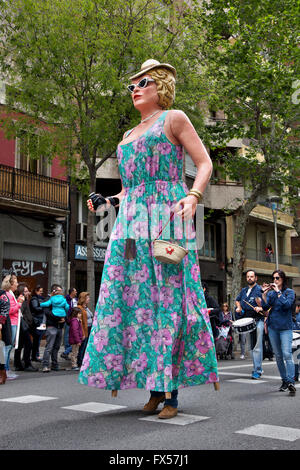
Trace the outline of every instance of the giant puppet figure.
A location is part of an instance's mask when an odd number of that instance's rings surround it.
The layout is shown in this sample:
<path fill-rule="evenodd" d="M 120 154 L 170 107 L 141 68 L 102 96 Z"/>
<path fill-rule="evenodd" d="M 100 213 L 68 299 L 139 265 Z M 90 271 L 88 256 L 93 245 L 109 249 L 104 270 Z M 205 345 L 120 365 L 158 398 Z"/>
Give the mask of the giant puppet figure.
<path fill-rule="evenodd" d="M 219 383 L 214 342 L 200 277 L 197 249 L 191 249 L 178 264 L 159 262 L 153 254 L 153 240 L 161 233 L 162 222 L 154 216 L 173 213 L 169 226 L 172 236 L 177 238 L 180 245 L 185 246 L 188 238 L 189 243 L 196 237 L 195 231 L 188 237 L 183 230 L 179 231 L 177 221 L 187 221 L 193 226 L 193 215 L 211 176 L 212 163 L 204 146 L 187 116 L 181 110 L 168 110 L 174 101 L 176 69 L 172 66 L 150 59 L 143 63 L 140 71 L 130 78 L 131 82 L 128 88 L 131 93 L 133 105 L 141 113 L 141 121 L 137 126 L 125 133 L 117 149 L 117 155 L 123 190 L 118 194 L 105 199 L 100 195 L 93 194 L 88 201 L 88 207 L 92 212 L 101 202 L 106 210 L 111 205 L 120 207 L 112 230 L 106 253 L 98 301 L 91 332 L 79 376 L 79 382 L 96 388 L 112 390 L 113 397 L 120 390 L 139 388 L 149 390 L 150 398 L 143 411 L 154 414 L 160 403 L 165 403 L 157 417 L 164 419 L 176 417 L 178 406 L 178 388 L 211 383 L 218 389 Z M 183 167 L 184 149 L 190 155 L 198 170 L 192 189 L 189 191 L 183 180 Z"/>

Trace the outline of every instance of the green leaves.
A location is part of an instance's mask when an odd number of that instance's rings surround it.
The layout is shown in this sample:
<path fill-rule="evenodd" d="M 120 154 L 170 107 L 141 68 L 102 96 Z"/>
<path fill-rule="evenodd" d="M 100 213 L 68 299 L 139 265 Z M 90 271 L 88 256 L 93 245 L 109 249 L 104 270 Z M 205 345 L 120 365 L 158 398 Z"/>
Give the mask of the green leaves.
<path fill-rule="evenodd" d="M 5 81 L 14 86 L 8 98 L 8 108 L 20 110 L 33 117 L 51 123 L 60 134 L 59 143 L 64 132 L 68 143 L 72 142 L 69 152 L 70 161 L 80 154 L 92 175 L 96 157 L 102 158 L 114 151 L 125 130 L 134 125 L 137 119 L 137 114 L 132 105 L 131 99 L 125 88 L 128 78 L 132 72 L 139 69 L 143 61 L 152 58 L 172 63 L 178 69 L 179 85 L 176 106 L 189 111 L 195 104 L 195 100 L 203 96 L 203 89 L 197 72 L 193 32 L 189 29 L 182 9 L 175 7 L 173 3 L 154 0 L 116 0 L 112 2 L 105 0 L 11 0 L 6 0 L 0 13 L 1 34 L 0 69 Z M 201 126 L 201 119 L 194 113 L 197 125 Z M 8 129 L 8 117 L 5 125 Z M 68 155 L 61 155 L 66 160 Z"/>

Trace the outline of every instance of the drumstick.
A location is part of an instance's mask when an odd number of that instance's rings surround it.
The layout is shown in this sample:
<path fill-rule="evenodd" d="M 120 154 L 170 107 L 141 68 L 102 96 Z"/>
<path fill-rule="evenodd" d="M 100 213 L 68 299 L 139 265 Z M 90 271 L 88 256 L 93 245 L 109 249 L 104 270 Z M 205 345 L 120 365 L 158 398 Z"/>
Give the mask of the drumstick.
<path fill-rule="evenodd" d="M 253 306 L 249 303 L 243 299 L 244 302 L 251 307 L 256 311 L 254 306 Z M 264 315 L 263 313 L 259 312 L 257 313 L 261 313 L 259 314 Z"/>
<path fill-rule="evenodd" d="M 243 299 L 244 302 L 255 310 L 255 307 L 253 306 L 249 303 Z"/>

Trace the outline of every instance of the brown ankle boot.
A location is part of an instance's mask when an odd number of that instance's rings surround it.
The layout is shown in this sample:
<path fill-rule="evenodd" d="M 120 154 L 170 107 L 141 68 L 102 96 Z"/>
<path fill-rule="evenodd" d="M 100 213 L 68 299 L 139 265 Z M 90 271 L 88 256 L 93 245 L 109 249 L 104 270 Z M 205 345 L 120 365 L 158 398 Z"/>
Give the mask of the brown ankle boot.
<path fill-rule="evenodd" d="M 161 396 L 151 396 L 149 402 L 144 406 L 143 411 L 149 413 L 154 413 L 156 410 L 159 404 L 165 400 L 165 396 L 164 394 Z"/>
<path fill-rule="evenodd" d="M 162 411 L 158 414 L 158 418 L 163 419 L 168 419 L 172 418 L 176 416 L 178 412 L 178 409 L 173 407 L 169 405 L 165 405 Z"/>
<path fill-rule="evenodd" d="M 6 370 L 0 370 L 0 385 L 5 384 L 7 376 L 6 374 Z"/>

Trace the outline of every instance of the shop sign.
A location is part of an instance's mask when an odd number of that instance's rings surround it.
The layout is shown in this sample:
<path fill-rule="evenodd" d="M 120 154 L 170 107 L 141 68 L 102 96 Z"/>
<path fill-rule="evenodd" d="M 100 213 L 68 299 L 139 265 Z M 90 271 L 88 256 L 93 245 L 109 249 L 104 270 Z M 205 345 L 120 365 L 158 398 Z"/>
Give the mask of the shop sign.
<path fill-rule="evenodd" d="M 87 247 L 84 245 L 75 245 L 75 259 L 83 260 L 87 260 Z M 93 247 L 94 257 L 94 261 L 99 261 L 104 262 L 106 250 L 107 249 L 95 246 Z"/>

